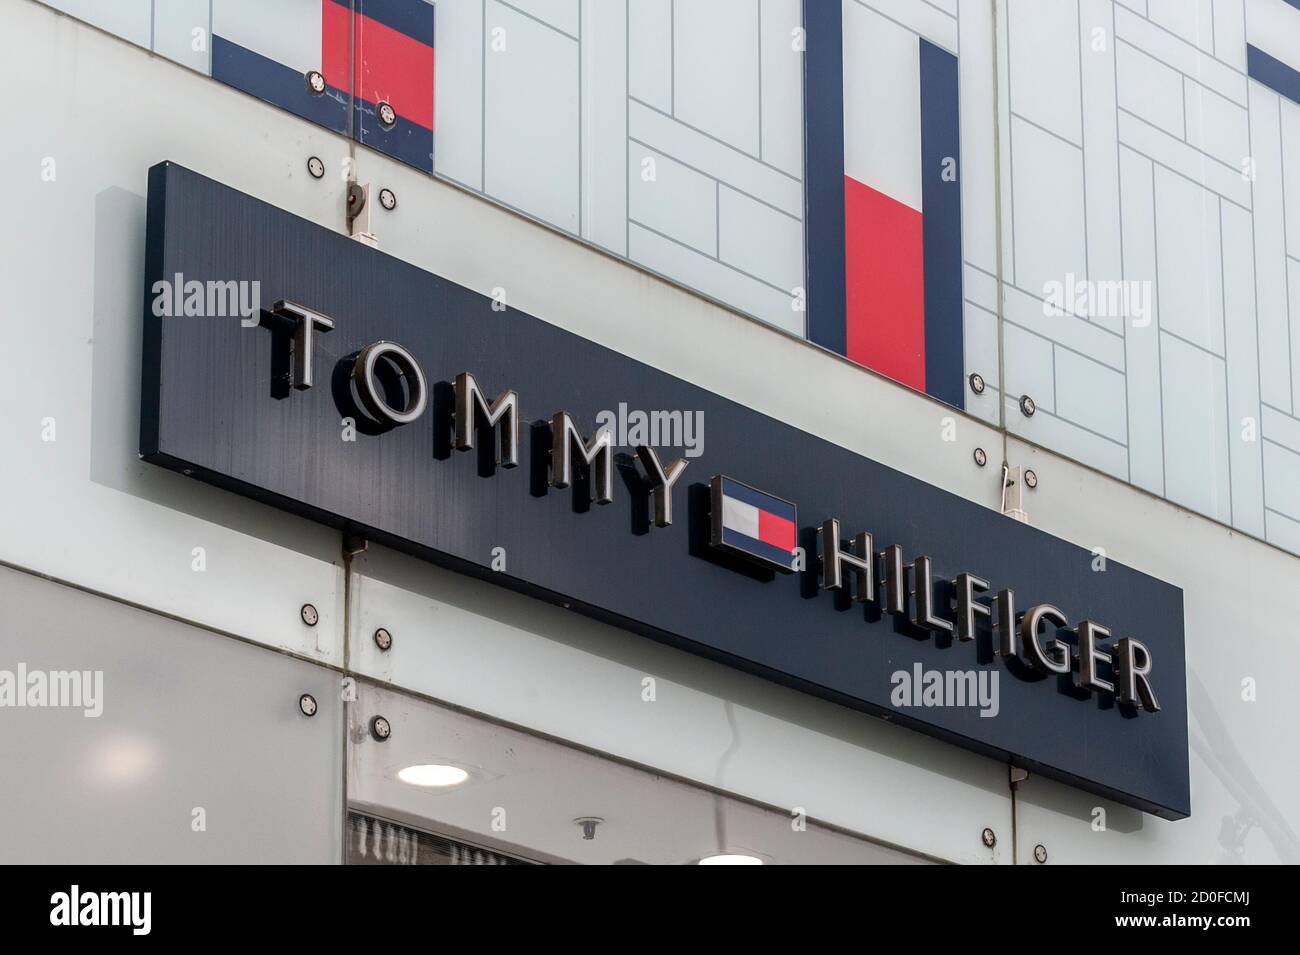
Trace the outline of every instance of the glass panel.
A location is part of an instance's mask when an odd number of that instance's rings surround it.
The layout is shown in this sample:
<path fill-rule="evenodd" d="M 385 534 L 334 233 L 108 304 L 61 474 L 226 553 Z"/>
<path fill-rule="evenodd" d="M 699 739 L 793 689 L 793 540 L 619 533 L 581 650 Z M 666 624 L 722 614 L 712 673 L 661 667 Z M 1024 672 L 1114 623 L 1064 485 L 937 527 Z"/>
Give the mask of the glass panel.
<path fill-rule="evenodd" d="M 494 853 L 542 862 L 598 864 L 689 864 L 720 855 L 739 856 L 769 864 L 814 863 L 917 863 L 925 859 L 819 826 L 805 817 L 764 808 L 389 690 L 363 684 L 352 707 L 348 776 L 349 800 L 356 813 L 378 817 L 384 856 L 433 857 L 450 849 L 424 846 L 418 830 Z M 349 831 L 350 857 L 364 838 L 374 855 L 375 821 L 363 832 Z"/>
<path fill-rule="evenodd" d="M 331 671 L 16 571 L 0 567 L 0 602 L 7 618 L 0 632 L 0 704 L 5 728 L 0 737 L 0 862 L 53 864 L 192 863 L 326 863 L 339 861 L 342 823 L 339 678 Z M 315 698 L 316 714 L 308 719 L 298 708 L 302 693 Z"/>

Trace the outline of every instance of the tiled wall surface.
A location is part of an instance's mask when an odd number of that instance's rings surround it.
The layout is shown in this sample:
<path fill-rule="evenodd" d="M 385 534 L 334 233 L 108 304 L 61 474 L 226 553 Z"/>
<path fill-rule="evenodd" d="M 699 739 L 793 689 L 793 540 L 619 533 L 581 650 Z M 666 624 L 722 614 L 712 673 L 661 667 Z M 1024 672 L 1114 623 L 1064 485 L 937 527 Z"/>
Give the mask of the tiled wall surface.
<path fill-rule="evenodd" d="M 964 388 L 969 413 L 1182 505 L 1300 554 L 1300 85 L 1300 2 L 1272 0 L 842 0 L 845 172 L 924 216 L 915 39 L 957 57 L 960 101 L 961 367 L 988 382 L 982 395 Z M 371 0 L 44 0 L 50 5 L 461 185 L 797 335 L 805 335 L 804 74 L 801 0 Z M 1092 302 L 1052 313 L 1053 288 L 1069 299 L 1086 290 Z M 327 92 L 314 97 L 301 78 L 313 68 L 326 74 Z M 391 129 L 376 120 L 381 98 L 398 113 Z M 864 362 L 889 373 L 889 355 Z"/>
<path fill-rule="evenodd" d="M 1295 551 L 1300 547 L 1300 404 L 1295 373 L 1300 355 L 1300 109 L 1294 88 L 1252 78 L 1247 47 L 1261 48 L 1293 68 L 1300 67 L 1300 8 L 1286 0 L 1079 0 L 1078 4 L 1009 0 L 1000 7 L 998 42 L 1003 169 L 1003 332 L 1006 423 L 1013 431 L 1203 514 Z M 1043 314 L 1050 282 L 1076 287 L 1086 279 L 1099 294 L 1093 305 L 1059 317 Z M 1101 304 L 1102 283 L 1127 282 L 1144 306 L 1119 314 Z M 968 299 L 988 309 L 996 284 L 987 280 Z M 1018 406 L 1021 394 L 1033 396 L 1037 411 L 1027 418 Z"/>

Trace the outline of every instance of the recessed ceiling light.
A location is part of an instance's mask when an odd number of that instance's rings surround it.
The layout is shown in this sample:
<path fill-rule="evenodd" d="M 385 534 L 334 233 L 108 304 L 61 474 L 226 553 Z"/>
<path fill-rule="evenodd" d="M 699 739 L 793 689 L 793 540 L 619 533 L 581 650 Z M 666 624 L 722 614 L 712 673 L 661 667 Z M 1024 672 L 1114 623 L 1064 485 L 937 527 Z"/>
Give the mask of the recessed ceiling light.
<path fill-rule="evenodd" d="M 401 781 L 414 786 L 425 787 L 447 787 L 459 785 L 468 779 L 469 775 L 463 768 L 446 764 L 425 764 L 405 767 L 397 773 Z"/>
<path fill-rule="evenodd" d="M 699 865 L 763 865 L 762 860 L 752 855 L 733 853 L 724 853 L 704 857 L 699 861 Z"/>

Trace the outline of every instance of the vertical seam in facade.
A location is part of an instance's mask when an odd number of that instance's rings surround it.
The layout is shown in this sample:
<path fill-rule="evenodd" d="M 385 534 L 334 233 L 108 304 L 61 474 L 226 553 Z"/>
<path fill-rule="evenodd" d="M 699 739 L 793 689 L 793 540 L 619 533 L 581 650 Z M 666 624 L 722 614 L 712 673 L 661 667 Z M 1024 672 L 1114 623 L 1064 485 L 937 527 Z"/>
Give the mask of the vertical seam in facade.
<path fill-rule="evenodd" d="M 998 64 L 998 29 L 997 0 L 990 0 L 992 20 L 991 40 L 992 44 L 993 92 L 993 103 L 994 193 L 996 299 L 998 371 L 998 428 L 1001 432 L 1003 464 L 1007 463 L 1009 448 L 1006 418 L 1006 405 L 1004 311 L 1004 245 L 1002 199 L 1001 133 Z"/>

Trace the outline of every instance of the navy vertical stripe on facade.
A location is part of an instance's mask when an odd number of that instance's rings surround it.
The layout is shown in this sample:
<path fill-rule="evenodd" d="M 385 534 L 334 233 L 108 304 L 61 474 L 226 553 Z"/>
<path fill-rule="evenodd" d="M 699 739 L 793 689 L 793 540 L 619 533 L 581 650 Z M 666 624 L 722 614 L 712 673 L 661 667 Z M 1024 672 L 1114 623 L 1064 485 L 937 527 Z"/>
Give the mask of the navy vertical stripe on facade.
<path fill-rule="evenodd" d="M 1248 75 L 1288 99 L 1300 104 L 1300 72 L 1252 45 L 1247 45 L 1247 59 Z"/>
<path fill-rule="evenodd" d="M 844 162 L 843 51 L 842 3 L 838 0 L 805 0 L 803 13 L 806 45 L 804 60 L 805 170 L 805 243 L 807 339 L 841 354 L 847 354 L 846 318 Z"/>
<path fill-rule="evenodd" d="M 962 306 L 961 211 L 959 155 L 958 62 L 953 54 L 920 38 L 920 76 L 925 348 L 926 392 L 958 408 L 964 407 L 964 362 Z"/>

